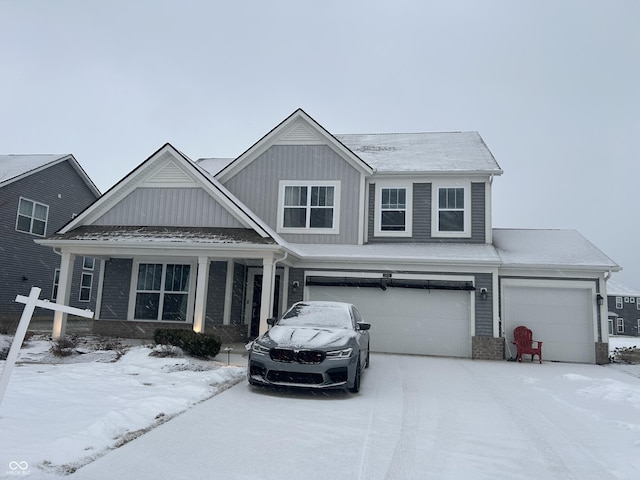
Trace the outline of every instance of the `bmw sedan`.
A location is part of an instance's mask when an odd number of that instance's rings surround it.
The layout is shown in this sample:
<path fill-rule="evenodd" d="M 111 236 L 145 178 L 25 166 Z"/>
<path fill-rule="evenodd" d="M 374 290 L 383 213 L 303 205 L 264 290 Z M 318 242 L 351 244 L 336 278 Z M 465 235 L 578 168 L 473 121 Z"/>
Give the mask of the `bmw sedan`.
<path fill-rule="evenodd" d="M 283 316 L 280 320 L 268 319 L 270 329 L 250 344 L 248 368 L 248 380 L 251 385 L 271 385 L 316 388 L 347 388 L 354 393 L 359 391 L 362 369 L 369 366 L 370 324 L 363 322 L 360 313 L 354 305 L 338 302 L 308 301 L 295 303 Z"/>

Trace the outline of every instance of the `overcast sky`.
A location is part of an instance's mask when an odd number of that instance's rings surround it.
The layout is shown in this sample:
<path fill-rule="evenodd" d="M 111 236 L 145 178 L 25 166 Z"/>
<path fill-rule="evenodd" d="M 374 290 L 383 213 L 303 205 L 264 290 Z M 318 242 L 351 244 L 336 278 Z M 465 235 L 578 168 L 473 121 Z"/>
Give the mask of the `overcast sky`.
<path fill-rule="evenodd" d="M 320 1 L 108 0 L 0 0 L 0 153 L 72 153 L 103 193 L 167 141 L 193 159 L 204 157 L 237 157 L 299 106 L 332 133 L 479 131 L 505 173 L 494 181 L 494 227 L 576 229 L 625 269 L 613 277 L 640 291 L 640 207 L 640 0 L 326 0 Z"/>

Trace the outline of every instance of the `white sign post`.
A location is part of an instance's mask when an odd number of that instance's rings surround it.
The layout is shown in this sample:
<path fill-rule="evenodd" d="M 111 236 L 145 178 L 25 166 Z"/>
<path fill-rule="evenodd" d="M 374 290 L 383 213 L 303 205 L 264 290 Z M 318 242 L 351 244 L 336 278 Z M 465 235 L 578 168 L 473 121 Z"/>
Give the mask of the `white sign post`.
<path fill-rule="evenodd" d="M 0 404 L 1 404 L 14 366 L 25 336 L 35 308 L 38 307 L 50 310 L 59 311 L 88 318 L 93 318 L 93 312 L 89 310 L 84 310 L 56 303 L 38 299 L 41 289 L 37 287 L 32 287 L 28 298 L 18 294 L 15 301 L 19 303 L 24 303 L 25 306 L 10 348 L 2 374 L 0 378 Z"/>

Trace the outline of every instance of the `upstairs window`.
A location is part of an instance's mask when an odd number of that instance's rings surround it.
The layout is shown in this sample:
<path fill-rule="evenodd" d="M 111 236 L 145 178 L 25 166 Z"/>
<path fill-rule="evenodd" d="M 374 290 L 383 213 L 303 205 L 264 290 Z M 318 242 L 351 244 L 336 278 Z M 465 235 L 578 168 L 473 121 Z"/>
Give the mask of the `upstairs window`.
<path fill-rule="evenodd" d="M 446 185 L 434 185 L 433 189 L 434 193 L 432 216 L 432 236 L 437 237 L 471 237 L 471 201 L 469 191 L 471 186 L 454 185 L 450 186 Z"/>
<path fill-rule="evenodd" d="M 48 206 L 34 201 L 23 198 L 20 198 L 16 223 L 16 230 L 19 231 L 43 237 L 45 236 L 48 216 Z"/>
<path fill-rule="evenodd" d="M 623 298 L 618 296 L 617 298 L 616 296 L 616 309 L 622 309 L 623 307 Z"/>
<path fill-rule="evenodd" d="M 283 181 L 280 188 L 281 207 L 279 211 L 278 230 L 284 233 L 338 233 L 339 211 L 339 182 L 321 182 L 316 183 Z"/>
<path fill-rule="evenodd" d="M 375 236 L 382 237 L 390 237 L 394 236 L 405 237 L 411 236 L 412 232 L 412 190 L 411 186 L 405 186 L 393 185 L 387 182 L 376 183 L 375 200 L 376 204 L 375 219 Z"/>
<path fill-rule="evenodd" d="M 640 298 L 638 298 L 638 301 L 636 303 L 637 310 L 640 310 Z"/>

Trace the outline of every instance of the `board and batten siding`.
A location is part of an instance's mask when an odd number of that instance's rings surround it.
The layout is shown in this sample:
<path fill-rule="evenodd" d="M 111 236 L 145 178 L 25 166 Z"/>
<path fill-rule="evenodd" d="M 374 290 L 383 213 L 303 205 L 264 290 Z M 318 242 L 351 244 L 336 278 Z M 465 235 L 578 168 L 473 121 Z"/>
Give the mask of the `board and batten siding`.
<path fill-rule="evenodd" d="M 277 231 L 279 181 L 284 180 L 317 181 L 341 181 L 340 215 L 339 234 L 292 234 L 280 233 L 285 240 L 296 243 L 307 243 L 358 244 L 358 234 L 360 186 L 360 173 L 330 148 L 324 145 L 274 145 L 254 160 L 236 175 L 226 182 L 225 186 L 250 209 L 273 229 Z"/>
<path fill-rule="evenodd" d="M 368 213 L 368 243 L 405 243 L 409 241 L 415 242 L 462 243 L 486 243 L 485 223 L 486 215 L 485 184 L 480 182 L 472 182 L 471 187 L 471 238 L 433 238 L 431 234 L 432 210 L 432 183 L 413 183 L 413 216 L 412 237 L 385 237 L 375 236 L 375 214 L 376 210 L 375 199 L 375 184 L 369 184 Z"/>
<path fill-rule="evenodd" d="M 95 222 L 94 225 L 145 226 L 167 226 L 243 228 L 242 224 L 236 219 L 219 203 L 202 188 L 167 188 L 156 187 L 152 188 L 137 188 Z"/>
<path fill-rule="evenodd" d="M 133 259 L 112 258 L 104 262 L 104 275 L 101 306 L 99 319 L 108 320 L 125 320 L 127 319 L 131 279 L 133 264 Z"/>

